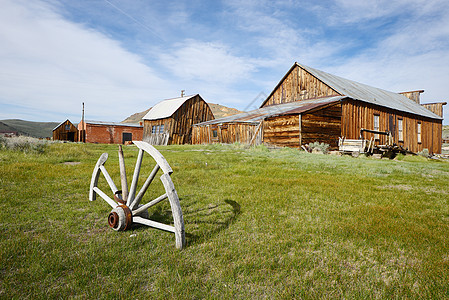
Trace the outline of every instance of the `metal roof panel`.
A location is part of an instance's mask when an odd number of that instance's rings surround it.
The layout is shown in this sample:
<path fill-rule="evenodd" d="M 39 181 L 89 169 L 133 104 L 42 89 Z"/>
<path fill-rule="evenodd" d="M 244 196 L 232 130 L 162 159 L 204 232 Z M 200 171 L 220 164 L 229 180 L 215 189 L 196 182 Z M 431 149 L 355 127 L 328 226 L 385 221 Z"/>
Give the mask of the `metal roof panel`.
<path fill-rule="evenodd" d="M 292 114 L 297 114 L 305 112 L 314 108 L 320 107 L 335 102 L 339 101 L 347 97 L 339 96 L 334 96 L 330 97 L 325 97 L 282 104 L 268 106 L 247 112 L 229 116 L 223 118 L 217 119 L 195 124 L 192 126 L 200 126 L 216 124 L 227 123 L 254 123 L 259 122 L 266 118 L 279 115 Z"/>
<path fill-rule="evenodd" d="M 145 120 L 153 120 L 165 118 L 172 116 L 186 101 L 194 97 L 199 94 L 195 94 L 195 95 L 186 96 L 177 98 L 169 99 L 164 100 L 156 104 L 143 118 Z"/>
<path fill-rule="evenodd" d="M 318 70 L 307 66 L 296 63 L 296 64 L 310 73 L 342 94 L 357 100 L 367 102 L 373 104 L 378 105 L 405 112 L 423 116 L 435 119 L 442 119 L 442 118 L 414 101 L 398 93 L 388 91 L 360 83 Z"/>

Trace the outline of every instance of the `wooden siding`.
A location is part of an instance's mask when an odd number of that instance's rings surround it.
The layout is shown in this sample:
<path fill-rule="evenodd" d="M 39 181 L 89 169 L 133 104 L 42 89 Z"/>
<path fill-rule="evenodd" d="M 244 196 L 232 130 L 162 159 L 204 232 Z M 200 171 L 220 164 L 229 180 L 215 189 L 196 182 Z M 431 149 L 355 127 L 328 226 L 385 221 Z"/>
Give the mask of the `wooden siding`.
<path fill-rule="evenodd" d="M 147 141 L 151 140 L 152 130 L 152 126 L 164 125 L 164 132 L 169 134 L 168 144 L 192 144 L 192 125 L 202 122 L 213 120 L 214 118 L 213 114 L 208 104 L 198 95 L 186 101 L 171 117 L 155 120 L 144 120 L 144 140 Z"/>
<path fill-rule="evenodd" d="M 284 115 L 280 116 L 272 117 L 265 119 L 263 129 L 263 142 L 267 144 L 276 146 L 285 147 L 299 148 L 301 146 L 300 141 L 300 131 L 299 118 L 298 113 L 294 115 Z"/>
<path fill-rule="evenodd" d="M 335 104 L 300 114 L 288 115 L 284 115 L 267 118 L 264 122 L 264 135 L 263 139 L 264 143 L 277 146 L 298 148 L 302 145 L 317 142 L 329 144 L 332 148 L 336 148 L 338 143 L 338 139 L 341 135 L 341 103 Z"/>
<path fill-rule="evenodd" d="M 422 104 L 422 106 L 436 114 L 440 116 L 441 117 L 443 117 L 443 106 L 447 104 L 446 102 L 441 102 L 439 103 L 434 103 Z"/>
<path fill-rule="evenodd" d="M 424 90 L 417 90 L 419 91 L 414 91 L 404 92 L 398 93 L 401 94 L 413 101 L 419 104 L 420 104 L 420 94 L 424 92 Z"/>
<path fill-rule="evenodd" d="M 374 115 L 379 115 L 379 131 L 392 131 L 395 143 L 407 148 L 411 151 L 418 152 L 426 148 L 432 153 L 441 153 L 442 120 L 437 120 L 414 115 L 385 108 L 360 101 L 347 100 L 342 103 L 342 131 L 341 135 L 349 139 L 358 139 L 360 135 L 360 129 L 374 129 Z M 398 141 L 397 119 L 403 119 L 403 141 Z M 418 123 L 421 123 L 421 143 L 418 143 L 418 135 L 417 133 Z M 377 144 L 386 144 L 386 136 L 380 135 Z M 375 135 L 371 133 L 364 133 L 364 138 L 370 139 Z"/>
<path fill-rule="evenodd" d="M 297 65 L 295 65 L 270 95 L 266 102 L 261 106 L 263 107 L 277 104 L 286 103 L 327 96 L 340 95 L 340 94 L 302 68 Z"/>
<path fill-rule="evenodd" d="M 226 123 L 224 124 L 218 124 L 198 126 L 193 126 L 192 140 L 192 144 L 228 143 L 229 144 L 239 142 L 237 143 L 257 145 L 262 142 L 262 138 L 263 126 L 255 123 Z M 216 137 L 214 137 L 214 131 L 216 131 Z"/>
<path fill-rule="evenodd" d="M 75 142 L 78 141 L 78 129 L 68 120 L 67 120 L 61 124 L 56 128 L 53 131 L 53 140 L 62 140 Z M 69 130 L 65 129 L 67 124 L 69 126 Z"/>
<path fill-rule="evenodd" d="M 331 149 L 334 149 L 338 147 L 338 139 L 341 135 L 341 117 L 342 111 L 341 102 L 330 106 L 305 113 L 301 117 L 301 144 L 307 144 L 315 142 L 325 143 L 330 145 Z"/>

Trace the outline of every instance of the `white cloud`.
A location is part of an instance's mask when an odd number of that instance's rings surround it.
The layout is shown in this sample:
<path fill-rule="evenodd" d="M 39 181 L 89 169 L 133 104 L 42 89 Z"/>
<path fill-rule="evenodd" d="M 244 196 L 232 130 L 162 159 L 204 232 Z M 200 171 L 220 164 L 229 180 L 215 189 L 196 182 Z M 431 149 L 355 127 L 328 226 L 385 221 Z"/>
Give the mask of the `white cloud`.
<path fill-rule="evenodd" d="M 248 78 L 255 67 L 251 60 L 246 58 L 233 55 L 228 47 L 220 43 L 210 43 L 193 40 L 186 40 L 182 43 L 178 43 L 173 50 L 160 55 L 160 60 L 164 67 L 170 70 L 179 78 L 189 81 L 195 81 L 212 82 L 223 85 L 228 85 L 244 79 Z"/>
<path fill-rule="evenodd" d="M 9 104 L 26 107 L 32 110 L 47 110 L 49 115 L 56 121 L 70 117 L 75 118 L 80 115 L 81 102 L 85 102 L 89 113 L 88 117 L 114 121 L 121 120 L 130 114 L 136 112 L 136 108 L 143 109 L 151 106 L 165 96 L 165 91 L 170 89 L 170 85 L 144 64 L 138 56 L 127 51 L 117 42 L 82 25 L 69 22 L 54 12 L 51 6 L 42 2 L 16 1 L 3 0 L 0 16 L 0 102 L 4 108 Z M 14 117 L 7 111 L 1 111 L 0 118 Z"/>

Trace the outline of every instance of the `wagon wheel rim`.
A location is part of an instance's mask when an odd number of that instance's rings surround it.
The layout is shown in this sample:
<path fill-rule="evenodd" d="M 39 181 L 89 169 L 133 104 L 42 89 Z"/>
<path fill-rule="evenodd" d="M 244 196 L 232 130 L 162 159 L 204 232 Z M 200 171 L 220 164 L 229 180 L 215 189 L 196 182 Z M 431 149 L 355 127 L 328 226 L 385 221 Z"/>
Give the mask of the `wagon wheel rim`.
<path fill-rule="evenodd" d="M 119 158 L 122 188 L 123 192 L 117 188 L 114 182 L 104 166 L 108 158 L 108 153 L 103 153 L 98 160 L 92 174 L 89 196 L 90 201 L 96 200 L 97 195 L 107 202 L 113 209 L 108 217 L 108 222 L 110 227 L 115 230 L 125 230 L 135 223 L 174 233 L 176 248 L 181 249 L 185 247 L 185 234 L 183 217 L 178 195 L 170 175 L 174 172 L 164 157 L 158 150 L 148 143 L 140 141 L 132 141 L 139 149 L 139 151 L 129 192 L 126 180 L 126 174 L 123 157 L 123 154 L 119 148 Z M 165 199 L 169 200 L 170 207 L 174 226 L 148 219 L 148 209 L 164 201 Z M 159 177 L 164 187 L 165 193 L 145 204 L 141 204 L 142 199 L 156 176 L 160 169 L 163 174 Z M 144 153 L 148 154 L 152 157 L 156 164 L 152 171 L 140 189 L 138 193 L 136 193 Z M 114 196 L 114 199 L 110 198 L 106 193 L 99 189 L 98 184 L 100 173 L 103 174 Z"/>

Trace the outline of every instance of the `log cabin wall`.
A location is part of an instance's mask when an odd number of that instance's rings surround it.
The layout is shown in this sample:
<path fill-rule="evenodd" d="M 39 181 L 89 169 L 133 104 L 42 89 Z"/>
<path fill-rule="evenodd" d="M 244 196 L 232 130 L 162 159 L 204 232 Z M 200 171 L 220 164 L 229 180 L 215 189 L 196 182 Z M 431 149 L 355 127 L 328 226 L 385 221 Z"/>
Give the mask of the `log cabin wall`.
<path fill-rule="evenodd" d="M 391 131 L 395 142 L 397 144 L 407 148 L 413 152 L 418 152 L 427 149 L 432 153 L 441 153 L 441 146 L 442 120 L 432 119 L 394 110 L 360 101 L 348 100 L 342 102 L 342 124 L 341 135 L 349 139 L 359 139 L 361 128 L 370 129 L 374 129 L 374 115 L 379 116 L 379 131 Z M 398 120 L 402 120 L 403 141 L 399 140 Z M 376 140 L 376 144 L 386 144 L 386 136 L 382 135 L 378 135 L 378 139 Z M 369 133 L 364 133 L 364 138 L 369 139 L 373 138 L 375 134 Z M 419 142 L 418 126 L 422 128 Z"/>
<path fill-rule="evenodd" d="M 171 117 L 154 120 L 144 120 L 144 136 L 146 141 L 150 140 L 153 134 L 152 131 L 152 126 L 158 126 L 159 129 L 163 124 L 164 132 L 169 134 L 168 144 L 192 144 L 192 125 L 198 123 L 213 120 L 214 118 L 213 114 L 208 104 L 198 95 L 196 95 L 181 105 Z"/>
<path fill-rule="evenodd" d="M 295 64 L 270 95 L 262 107 L 278 104 L 298 101 L 315 98 L 335 95 L 336 96 L 341 95 L 329 86 L 296 64 Z"/>
<path fill-rule="evenodd" d="M 53 130 L 53 140 L 62 140 L 75 142 L 78 141 L 78 129 L 68 120 L 64 121 L 66 122 L 61 123 L 58 127 Z"/>
<path fill-rule="evenodd" d="M 338 146 L 338 138 L 341 137 L 341 127 L 342 106 L 340 102 L 327 107 L 308 112 L 302 114 L 301 119 L 301 145 L 317 142 L 329 144 L 331 149 L 336 149 Z"/>
<path fill-rule="evenodd" d="M 298 114 L 293 115 L 286 115 L 271 117 L 265 119 L 263 129 L 263 142 L 267 144 L 283 147 L 287 147 L 298 148 L 301 146 L 300 135 L 300 118 Z"/>

